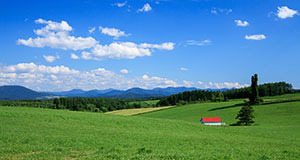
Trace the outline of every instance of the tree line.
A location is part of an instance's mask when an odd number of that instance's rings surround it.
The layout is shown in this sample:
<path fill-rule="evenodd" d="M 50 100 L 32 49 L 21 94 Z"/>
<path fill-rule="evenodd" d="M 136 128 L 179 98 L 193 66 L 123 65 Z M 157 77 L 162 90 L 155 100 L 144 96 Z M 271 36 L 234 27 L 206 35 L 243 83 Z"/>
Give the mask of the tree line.
<path fill-rule="evenodd" d="M 101 112 L 105 112 L 123 109 L 140 108 L 144 107 L 139 103 L 129 103 L 128 100 L 118 99 L 95 98 L 89 98 L 78 97 L 74 98 L 56 98 L 52 100 L 1 100 L 0 102 L 0 106 L 21 106 L 32 107 L 41 108 L 62 109 L 66 109 L 74 111 L 80 111 Z"/>
<path fill-rule="evenodd" d="M 260 85 L 258 85 L 258 93 L 260 97 L 271 96 L 281 95 L 291 93 L 293 92 L 293 88 L 292 85 L 285 82 L 277 82 L 275 83 L 267 83 Z M 225 91 L 223 92 L 224 96 L 230 99 L 248 98 L 251 96 L 252 88 L 250 87 L 247 87 L 243 88 Z"/>
<path fill-rule="evenodd" d="M 177 94 L 172 95 L 164 98 L 160 100 L 157 104 L 157 106 L 161 106 L 178 105 L 182 105 L 195 102 L 215 102 L 226 101 L 227 99 L 222 92 L 218 91 L 211 91 L 199 90 L 195 90 L 193 91 L 187 91 Z"/>
<path fill-rule="evenodd" d="M 255 93 L 255 94 L 253 101 L 258 101 L 258 99 L 255 99 L 258 94 L 260 97 L 269 96 L 284 95 L 282 94 L 292 93 L 293 91 L 292 85 L 285 82 L 277 82 L 275 83 L 267 83 L 260 85 L 257 86 L 257 84 L 251 87 L 247 87 L 243 88 L 224 91 L 223 92 L 217 91 L 206 91 L 202 90 L 188 91 L 173 95 L 163 98 L 157 103 L 157 106 L 181 105 L 186 104 L 200 102 L 211 102 L 226 101 L 229 99 L 250 98 L 252 94 L 250 93 Z M 257 83 L 257 77 L 253 76 L 252 80 L 252 84 Z"/>

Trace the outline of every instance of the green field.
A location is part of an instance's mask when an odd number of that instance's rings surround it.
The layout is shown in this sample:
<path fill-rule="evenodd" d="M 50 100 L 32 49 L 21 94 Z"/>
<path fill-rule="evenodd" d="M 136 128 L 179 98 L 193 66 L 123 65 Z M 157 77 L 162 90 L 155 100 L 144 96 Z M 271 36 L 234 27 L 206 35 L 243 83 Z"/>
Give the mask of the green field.
<path fill-rule="evenodd" d="M 146 113 L 151 112 L 158 111 L 171 108 L 171 107 L 175 107 L 173 106 L 166 106 L 162 107 L 152 107 L 142 108 L 126 109 L 118 110 L 107 112 L 104 113 L 107 114 L 112 114 L 119 115 L 132 116 Z"/>
<path fill-rule="evenodd" d="M 235 117 L 241 106 L 236 105 L 243 102 L 241 99 L 228 102 L 210 103 L 202 103 L 176 107 L 165 110 L 148 113 L 137 116 L 124 116 L 85 112 L 75 112 L 71 111 L 21 107 L 0 107 L 0 159 L 300 159 L 300 101 L 254 106 L 256 125 L 248 127 L 218 126 L 202 126 L 199 121 L 202 116 L 220 116 L 225 123 L 229 124 L 235 122 Z M 292 97 L 296 95 L 285 95 L 284 98 Z M 277 100 L 282 97 L 276 97 Z"/>

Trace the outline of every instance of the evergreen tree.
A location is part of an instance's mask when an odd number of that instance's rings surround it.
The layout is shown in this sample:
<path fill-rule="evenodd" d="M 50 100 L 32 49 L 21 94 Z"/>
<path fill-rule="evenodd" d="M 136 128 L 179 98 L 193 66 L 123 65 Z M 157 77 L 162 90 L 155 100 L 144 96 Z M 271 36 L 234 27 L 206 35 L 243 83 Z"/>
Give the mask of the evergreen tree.
<path fill-rule="evenodd" d="M 235 124 L 241 126 L 246 125 L 244 126 L 249 126 L 254 123 L 254 117 L 253 113 L 254 111 L 251 105 L 247 105 L 243 106 L 239 112 L 236 117 L 236 119 L 239 119 L 239 121 Z"/>
<path fill-rule="evenodd" d="M 258 87 L 258 77 L 256 73 L 255 75 L 251 77 L 251 93 L 249 98 L 250 102 L 250 104 L 256 104 L 260 102 Z"/>

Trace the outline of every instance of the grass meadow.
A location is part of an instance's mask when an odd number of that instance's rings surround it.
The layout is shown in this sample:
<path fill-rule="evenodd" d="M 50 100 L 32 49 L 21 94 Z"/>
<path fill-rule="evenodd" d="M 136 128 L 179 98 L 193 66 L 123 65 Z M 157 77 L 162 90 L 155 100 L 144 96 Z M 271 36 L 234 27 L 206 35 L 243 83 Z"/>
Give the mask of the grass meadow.
<path fill-rule="evenodd" d="M 0 107 L 0 159 L 300 159 L 300 102 L 296 101 L 261 105 L 254 107 L 256 117 L 254 126 L 245 126 L 241 127 L 233 126 L 204 126 L 200 124 L 200 118 L 204 116 L 220 116 L 224 122 L 228 124 L 236 122 L 235 117 L 241 106 L 239 105 L 244 100 L 234 100 L 234 101 L 214 103 L 202 103 L 180 106 L 164 110 L 147 113 L 135 116 L 127 116 L 97 113 L 69 111 L 22 107 Z M 282 97 L 276 97 L 277 100 Z"/>

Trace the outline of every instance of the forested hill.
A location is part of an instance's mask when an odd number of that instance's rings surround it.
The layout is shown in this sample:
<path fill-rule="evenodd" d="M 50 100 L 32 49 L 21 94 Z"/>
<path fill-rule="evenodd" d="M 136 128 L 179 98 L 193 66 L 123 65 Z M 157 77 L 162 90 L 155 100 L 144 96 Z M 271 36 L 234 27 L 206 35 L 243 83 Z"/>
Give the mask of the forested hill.
<path fill-rule="evenodd" d="M 0 86 L 0 100 L 16 100 L 33 99 L 37 99 L 42 98 L 46 96 L 48 96 L 50 95 L 46 93 L 42 93 L 31 90 L 22 86 Z"/>

